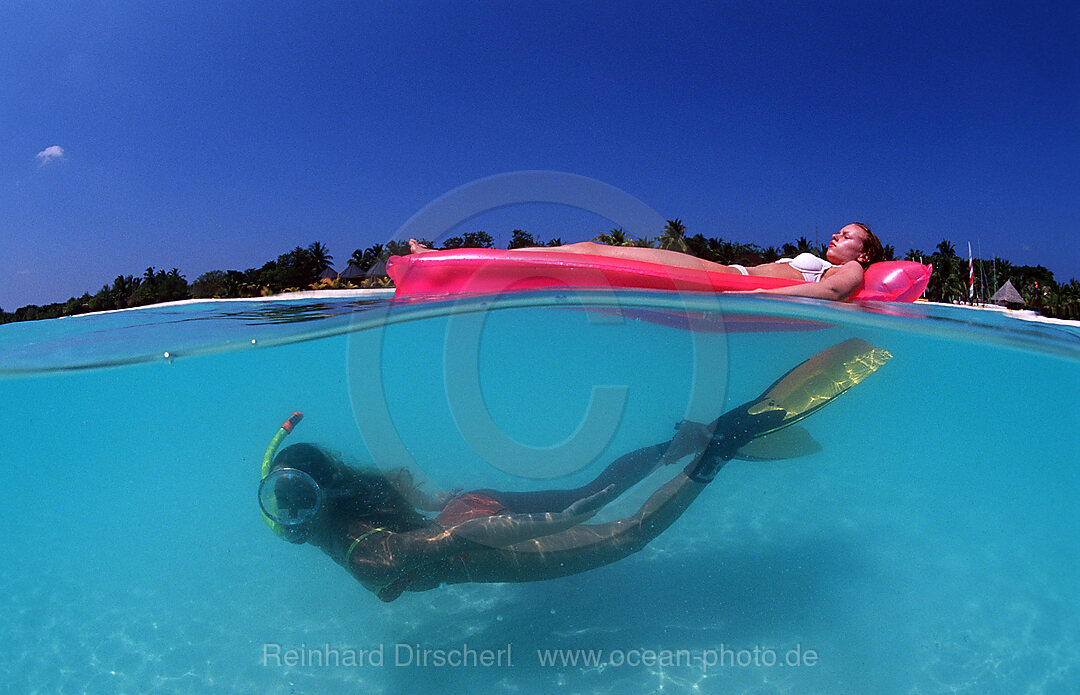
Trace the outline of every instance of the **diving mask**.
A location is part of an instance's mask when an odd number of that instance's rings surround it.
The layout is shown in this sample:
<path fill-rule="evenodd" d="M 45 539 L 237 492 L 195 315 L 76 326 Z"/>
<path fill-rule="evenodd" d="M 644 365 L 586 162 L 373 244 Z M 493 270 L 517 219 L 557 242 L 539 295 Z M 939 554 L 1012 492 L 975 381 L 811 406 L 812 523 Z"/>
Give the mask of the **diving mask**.
<path fill-rule="evenodd" d="M 299 544 L 306 542 L 310 534 L 311 524 L 324 500 L 324 494 L 316 481 L 306 472 L 293 468 L 277 468 L 262 479 L 259 488 L 259 504 L 266 518 L 279 526 L 281 537 L 291 542 Z"/>

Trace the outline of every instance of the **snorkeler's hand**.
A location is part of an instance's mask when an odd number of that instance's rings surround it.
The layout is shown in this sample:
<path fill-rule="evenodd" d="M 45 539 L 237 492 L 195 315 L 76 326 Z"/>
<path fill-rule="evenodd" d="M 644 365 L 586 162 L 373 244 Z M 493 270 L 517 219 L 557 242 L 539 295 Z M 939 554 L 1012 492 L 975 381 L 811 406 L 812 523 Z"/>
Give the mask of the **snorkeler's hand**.
<path fill-rule="evenodd" d="M 613 484 L 594 494 L 576 501 L 566 508 L 562 514 L 572 517 L 590 517 L 594 515 L 615 497 L 615 487 Z"/>
<path fill-rule="evenodd" d="M 501 513 L 491 516 L 472 518 L 448 528 L 451 536 L 459 540 L 499 547 L 560 533 L 585 521 L 594 515 L 607 503 L 618 495 L 614 485 L 610 485 L 599 492 L 576 501 L 560 512 L 530 513 Z"/>

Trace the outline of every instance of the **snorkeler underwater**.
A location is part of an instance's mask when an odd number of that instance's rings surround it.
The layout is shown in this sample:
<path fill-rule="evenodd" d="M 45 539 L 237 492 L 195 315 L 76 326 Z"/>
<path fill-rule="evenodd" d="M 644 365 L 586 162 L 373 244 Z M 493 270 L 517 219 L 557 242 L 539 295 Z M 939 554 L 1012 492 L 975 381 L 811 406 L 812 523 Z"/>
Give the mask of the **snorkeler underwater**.
<path fill-rule="evenodd" d="M 756 460 L 794 457 L 812 448 L 804 430 L 789 429 L 880 369 L 893 355 L 854 337 L 830 347 L 793 368 L 753 400 L 722 414 L 710 423 L 682 422 L 673 439 L 625 454 L 606 467 L 594 480 L 578 488 L 521 492 L 486 489 L 429 496 L 417 488 L 408 470 L 352 469 L 316 445 L 301 443 L 277 450 L 303 417 L 299 411 L 287 419 L 271 441 L 263 458 L 259 500 L 267 525 L 285 540 L 296 544 L 313 543 L 382 601 L 392 601 L 407 591 L 426 591 L 442 585 L 470 582 L 528 582 L 574 574 L 606 565 L 640 550 L 677 520 L 727 463 L 736 457 Z M 661 467 L 687 461 L 684 469 L 656 490 L 632 516 L 599 524 L 586 523 L 606 505 Z"/>

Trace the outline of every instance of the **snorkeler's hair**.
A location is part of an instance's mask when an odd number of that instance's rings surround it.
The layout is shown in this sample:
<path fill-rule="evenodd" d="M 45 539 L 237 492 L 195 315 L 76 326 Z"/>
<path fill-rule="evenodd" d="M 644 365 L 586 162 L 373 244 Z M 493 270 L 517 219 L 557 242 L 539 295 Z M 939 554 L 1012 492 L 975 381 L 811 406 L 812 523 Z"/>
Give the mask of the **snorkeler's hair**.
<path fill-rule="evenodd" d="M 298 443 L 282 449 L 274 459 L 273 468 L 289 467 L 307 472 L 322 488 L 346 494 L 334 494 L 328 503 L 332 516 L 350 521 L 367 521 L 397 532 L 409 531 L 429 524 L 425 516 L 409 502 L 403 491 L 415 490 L 416 484 L 411 473 L 405 468 L 385 472 L 375 469 L 357 469 L 349 466 L 319 447 L 308 443 Z"/>
<path fill-rule="evenodd" d="M 863 251 L 867 256 L 868 260 L 861 263 L 864 268 L 870 265 L 884 260 L 884 252 L 882 244 L 878 237 L 874 234 L 866 224 L 859 222 L 855 222 L 854 225 L 862 229 L 866 235 Z"/>

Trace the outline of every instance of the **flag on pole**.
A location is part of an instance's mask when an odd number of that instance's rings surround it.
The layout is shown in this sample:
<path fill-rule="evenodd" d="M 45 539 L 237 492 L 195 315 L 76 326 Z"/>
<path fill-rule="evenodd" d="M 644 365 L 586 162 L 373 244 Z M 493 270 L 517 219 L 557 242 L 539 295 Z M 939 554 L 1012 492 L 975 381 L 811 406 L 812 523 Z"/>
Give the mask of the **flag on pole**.
<path fill-rule="evenodd" d="M 972 254 L 970 241 L 968 242 L 969 252 L 969 299 L 973 298 L 974 294 L 974 271 Z"/>

